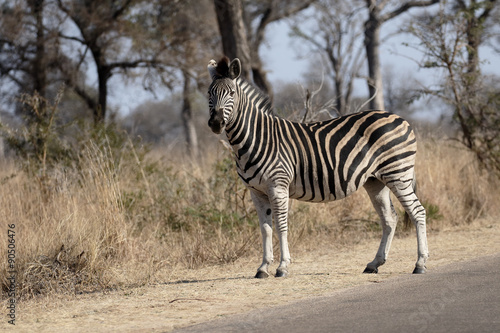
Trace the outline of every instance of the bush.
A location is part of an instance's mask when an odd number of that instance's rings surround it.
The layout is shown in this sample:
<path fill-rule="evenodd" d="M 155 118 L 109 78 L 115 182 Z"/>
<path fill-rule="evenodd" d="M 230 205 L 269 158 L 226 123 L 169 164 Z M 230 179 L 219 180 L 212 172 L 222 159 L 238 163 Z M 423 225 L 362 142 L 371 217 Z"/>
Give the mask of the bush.
<path fill-rule="evenodd" d="M 72 144 L 71 154 L 57 155 L 51 144 L 41 145 L 52 158 L 40 159 L 36 153 L 19 154 L 23 163 L 19 164 L 14 160 L 1 161 L 0 176 L 0 213 L 4 224 L 15 224 L 18 249 L 16 262 L 18 290 L 22 298 L 54 293 L 77 293 L 142 284 L 165 279 L 166 273 L 179 267 L 193 269 L 204 266 L 231 263 L 243 257 L 255 258 L 255 264 L 249 267 L 249 274 L 253 273 L 261 254 L 260 234 L 257 216 L 248 191 L 238 177 L 230 153 L 223 151 L 208 152 L 202 162 L 183 161 L 182 156 L 170 156 L 164 151 L 138 145 L 111 125 L 86 131 L 82 140 Z M 500 184 L 497 178 L 481 170 L 474 154 L 451 143 L 420 140 L 416 166 L 419 183 L 419 196 L 427 210 L 429 231 L 438 230 L 443 226 L 470 223 L 478 219 L 497 219 L 499 215 Z M 317 250 L 319 246 L 346 245 L 361 242 L 368 237 L 380 237 L 378 218 L 367 195 L 361 190 L 346 199 L 326 204 L 311 204 L 292 201 L 289 217 L 289 239 L 292 251 Z M 0 251 L 0 272 L 3 293 L 8 289 L 6 251 Z M 7 237 L 0 237 L 0 249 L 7 249 Z M 34 141 L 28 140 L 22 151 L 29 152 Z M 53 134 L 45 133 L 41 136 L 50 142 Z M 279 254 L 277 240 L 275 236 L 275 254 Z M 42 167 L 44 173 L 34 172 Z M 408 232 L 399 232 L 403 238 Z"/>

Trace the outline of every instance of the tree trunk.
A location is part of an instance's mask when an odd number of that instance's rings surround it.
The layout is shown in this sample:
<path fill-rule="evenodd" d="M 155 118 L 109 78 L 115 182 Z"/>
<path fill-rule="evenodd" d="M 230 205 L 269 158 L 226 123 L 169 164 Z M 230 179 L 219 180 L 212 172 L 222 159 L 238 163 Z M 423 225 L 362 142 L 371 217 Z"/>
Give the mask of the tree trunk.
<path fill-rule="evenodd" d="M 256 86 L 264 93 L 268 95 L 271 101 L 273 97 L 273 93 L 271 85 L 267 79 L 266 74 L 266 73 L 263 69 L 260 60 L 256 61 L 254 57 L 254 62 L 252 68 L 252 70 L 253 80 Z"/>
<path fill-rule="evenodd" d="M 184 82 L 183 93 L 183 101 L 182 112 L 181 116 L 182 118 L 184 130 L 186 138 L 186 144 L 188 153 L 191 158 L 195 159 L 199 157 L 198 141 L 197 136 L 196 129 L 194 125 L 191 101 L 193 90 L 191 82 L 191 78 L 187 72 L 183 71 Z"/>
<path fill-rule="evenodd" d="M 383 85 L 379 53 L 380 39 L 380 29 L 382 24 L 406 12 L 410 9 L 416 7 L 427 7 L 439 2 L 441 0 L 412 1 L 400 2 L 399 6 L 392 11 L 382 15 L 382 11 L 388 3 L 387 1 L 365 0 L 369 15 L 368 19 L 365 23 L 365 41 L 366 54 L 368 62 L 368 70 L 369 74 L 368 85 L 371 100 L 369 107 L 376 110 L 384 110 Z"/>
<path fill-rule="evenodd" d="M 369 108 L 373 110 L 384 110 L 385 108 L 384 104 L 382 75 L 381 70 L 379 50 L 380 42 L 380 28 L 381 24 L 376 16 L 371 12 L 368 20 L 365 24 L 365 45 L 368 64 L 368 81 L 369 97 L 373 98 L 369 104 Z"/>
<path fill-rule="evenodd" d="M 468 46 L 467 50 L 468 54 L 468 73 L 475 75 L 479 70 L 479 47 L 482 42 L 482 35 L 484 32 L 484 24 L 486 20 L 490 15 L 496 4 L 497 0 L 488 0 L 478 3 L 474 1 L 467 5 L 464 1 L 457 1 L 456 4 L 460 10 L 464 12 L 467 24 L 466 32 L 467 36 L 467 42 Z M 476 10 L 481 7 L 484 10 L 476 16 Z"/>
<path fill-rule="evenodd" d="M 240 0 L 214 0 L 215 9 L 220 32 L 222 39 L 223 53 L 231 59 L 238 58 L 241 60 L 242 68 L 242 76 L 248 80 L 251 70 L 251 65 L 250 50 L 248 45 L 248 41 L 243 18 L 242 6 Z"/>
<path fill-rule="evenodd" d="M 342 116 L 346 114 L 346 97 L 344 91 L 344 83 L 342 78 L 336 73 L 334 80 L 335 84 L 336 94 L 336 105 L 337 111 L 340 116 Z"/>
<path fill-rule="evenodd" d="M 478 26 L 477 18 L 473 17 L 468 22 L 470 26 L 467 31 L 467 36 L 468 46 L 467 50 L 468 54 L 468 72 L 475 75 L 479 68 L 479 56 L 478 52 L 480 43 L 481 45 L 480 29 Z"/>
<path fill-rule="evenodd" d="M 98 64 L 97 66 L 98 70 L 98 103 L 93 111 L 94 119 L 95 124 L 103 123 L 106 119 L 107 101 L 107 83 L 111 75 L 110 69 L 106 66 Z"/>
<path fill-rule="evenodd" d="M 251 35 L 247 36 L 247 40 L 249 40 L 250 46 L 250 55 L 252 63 L 251 65 L 252 71 L 253 80 L 256 86 L 263 92 L 269 96 L 272 101 L 273 95 L 271 85 L 267 79 L 265 69 L 264 71 L 263 67 L 259 52 L 260 47 L 264 39 L 265 34 L 265 30 L 269 22 L 271 15 L 272 11 L 272 7 L 268 7 L 263 13 L 262 17 L 256 30 L 253 32 L 252 26 L 252 22 L 247 22 L 247 32 Z"/>
<path fill-rule="evenodd" d="M 339 43 L 336 48 L 337 50 L 337 56 L 336 56 L 333 48 L 330 44 L 325 48 L 333 70 L 333 80 L 335 87 L 336 98 L 335 96 L 337 113 L 341 116 L 346 114 L 346 110 L 347 106 L 344 91 L 344 78 L 341 73 L 343 61 L 340 50 L 342 45 Z"/>
<path fill-rule="evenodd" d="M 40 96 L 46 98 L 46 88 L 47 82 L 46 78 L 45 53 L 45 35 L 43 21 L 43 16 L 44 0 L 36 0 L 31 2 L 32 10 L 36 20 L 36 53 L 35 58 L 33 61 L 33 71 L 32 73 L 34 81 L 33 89 L 38 92 Z"/>

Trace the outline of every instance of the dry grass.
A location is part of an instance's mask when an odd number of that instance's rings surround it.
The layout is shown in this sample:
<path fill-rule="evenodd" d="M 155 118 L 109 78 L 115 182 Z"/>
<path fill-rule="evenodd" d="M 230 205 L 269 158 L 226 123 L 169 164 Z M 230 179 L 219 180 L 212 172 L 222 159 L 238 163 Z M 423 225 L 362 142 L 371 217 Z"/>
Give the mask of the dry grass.
<path fill-rule="evenodd" d="M 89 144 L 81 156 L 80 168 L 56 167 L 41 178 L 35 172 L 28 173 L 10 161 L 4 162 L 0 170 L 0 212 L 3 234 L 0 238 L 0 274 L 5 280 L 7 268 L 7 248 L 6 225 L 15 224 L 17 252 L 16 260 L 18 293 L 23 299 L 38 295 L 71 294 L 164 281 L 168 273 L 181 269 L 195 269 L 234 262 L 241 258 L 249 258 L 251 263 L 244 269 L 252 272 L 259 264 L 261 247 L 257 219 L 247 191 L 237 177 L 233 164 L 224 150 L 217 147 L 216 154 L 199 164 L 167 159 L 162 152 L 153 151 L 144 158 L 129 143 L 119 151 Z M 431 230 L 466 224 L 481 218 L 499 217 L 500 181 L 479 170 L 471 154 L 447 142 L 427 140 L 419 148 L 417 171 L 420 196 L 428 211 L 428 222 Z M 290 217 L 290 240 L 292 252 L 314 250 L 326 243 L 353 245 L 368 238 L 379 237 L 377 218 L 365 193 L 361 191 L 347 199 L 329 204 L 309 204 L 293 202 Z M 2 280 L 2 300 L 8 281 Z"/>
<path fill-rule="evenodd" d="M 285 279 L 252 279 L 254 264 L 242 257 L 231 264 L 206 266 L 195 270 L 182 268 L 173 271 L 161 270 L 163 283 L 151 284 L 109 292 L 78 295 L 53 295 L 49 297 L 39 297 L 19 303 L 15 328 L 5 321 L 0 321 L 0 329 L 23 332 L 95 332 L 97 327 L 100 332 L 167 332 L 173 329 L 224 317 L 233 314 L 248 312 L 253 309 L 262 309 L 285 304 L 306 298 L 327 295 L 363 284 L 392 283 L 390 278 L 410 274 L 416 258 L 416 237 L 395 238 L 389 260 L 376 275 L 361 273 L 368 261 L 372 259 L 377 248 L 379 239 L 367 240 L 357 245 L 341 246 L 330 244 L 314 251 L 302 249 L 292 249 L 293 261 L 289 276 Z M 441 231 L 429 231 L 429 243 L 432 259 L 428 262 L 429 274 L 433 273 L 437 267 L 500 252 L 500 226 L 493 220 L 481 219 L 467 226 L 442 227 Z M 272 268 L 277 268 L 277 262 Z"/>
<path fill-rule="evenodd" d="M 499 180 L 493 174 L 489 174 L 480 169 L 473 153 L 467 150 L 461 145 L 452 141 L 436 140 L 427 140 L 420 145 L 417 163 L 417 172 L 419 191 L 423 202 L 438 208 L 440 212 L 431 211 L 431 225 L 437 228 L 442 224 L 449 225 L 459 225 L 470 222 L 483 217 L 498 217 L 500 210 L 498 203 L 500 199 Z"/>

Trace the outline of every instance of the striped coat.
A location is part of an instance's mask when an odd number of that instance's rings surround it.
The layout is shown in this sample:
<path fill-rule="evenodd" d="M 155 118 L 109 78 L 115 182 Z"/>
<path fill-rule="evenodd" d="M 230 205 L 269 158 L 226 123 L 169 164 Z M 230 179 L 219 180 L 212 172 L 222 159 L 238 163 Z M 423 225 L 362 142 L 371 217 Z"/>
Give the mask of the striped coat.
<path fill-rule="evenodd" d="M 417 227 L 419 256 L 414 273 L 425 272 L 425 262 L 428 256 L 425 232 L 425 212 L 414 192 L 414 166 L 417 146 L 414 133 L 408 122 L 396 115 L 385 111 L 366 111 L 330 120 L 308 124 L 291 122 L 273 115 L 268 98 L 239 77 L 240 66 L 239 59 L 229 63 L 226 59 L 217 64 L 212 60 L 208 68 L 213 81 L 209 89 L 210 126 L 215 133 L 225 132 L 234 152 L 239 176 L 251 190 L 253 200 L 258 212 L 263 238 L 264 256 L 262 265 L 258 269 L 257 277 L 268 277 L 268 267 L 272 260 L 272 217 L 279 233 L 281 248 L 281 260 L 276 275 L 283 276 L 288 273 L 287 269 L 290 259 L 286 237 L 288 229 L 287 218 L 289 198 L 313 202 L 322 202 L 340 199 L 348 196 L 364 185 L 382 222 L 383 232 L 380 248 L 375 259 L 367 265 L 365 272 L 376 272 L 386 259 L 397 220 L 389 195 L 389 190 L 395 194 Z"/>

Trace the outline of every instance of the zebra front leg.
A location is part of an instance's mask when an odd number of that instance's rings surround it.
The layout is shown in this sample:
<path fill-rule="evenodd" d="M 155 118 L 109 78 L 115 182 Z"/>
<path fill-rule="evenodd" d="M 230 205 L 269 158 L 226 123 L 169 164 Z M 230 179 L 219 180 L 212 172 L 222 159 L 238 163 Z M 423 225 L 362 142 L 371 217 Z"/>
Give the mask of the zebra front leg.
<path fill-rule="evenodd" d="M 251 196 L 257 211 L 262 236 L 263 250 L 263 260 L 261 265 L 258 269 L 255 278 L 267 278 L 269 274 L 268 270 L 269 266 L 273 261 L 272 229 L 272 212 L 270 203 L 268 197 L 262 194 L 251 191 Z"/>
<path fill-rule="evenodd" d="M 272 192 L 270 199 L 272 204 L 276 229 L 277 230 L 280 243 L 280 249 L 281 255 L 280 264 L 276 272 L 276 277 L 284 277 L 288 275 L 288 266 L 291 261 L 287 237 L 288 226 L 287 222 L 288 210 L 288 189 L 283 189 L 275 188 Z"/>

